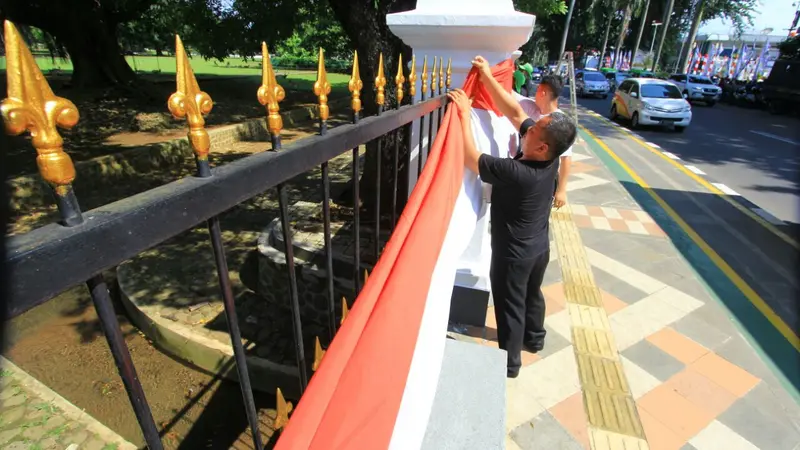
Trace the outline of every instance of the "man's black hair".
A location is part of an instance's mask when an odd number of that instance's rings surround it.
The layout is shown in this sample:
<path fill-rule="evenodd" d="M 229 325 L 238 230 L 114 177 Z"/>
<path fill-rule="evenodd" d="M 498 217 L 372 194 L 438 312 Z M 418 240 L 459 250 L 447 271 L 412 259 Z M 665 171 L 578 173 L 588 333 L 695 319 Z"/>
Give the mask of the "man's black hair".
<path fill-rule="evenodd" d="M 557 99 L 562 91 L 564 85 L 563 78 L 558 75 L 554 75 L 546 75 L 541 78 L 540 84 L 547 87 L 550 92 L 551 99 Z"/>
<path fill-rule="evenodd" d="M 574 144 L 577 136 L 577 128 L 575 122 L 566 114 L 560 111 L 556 111 L 547 116 L 549 120 L 545 127 L 545 139 L 548 145 L 551 159 L 557 159 Z"/>

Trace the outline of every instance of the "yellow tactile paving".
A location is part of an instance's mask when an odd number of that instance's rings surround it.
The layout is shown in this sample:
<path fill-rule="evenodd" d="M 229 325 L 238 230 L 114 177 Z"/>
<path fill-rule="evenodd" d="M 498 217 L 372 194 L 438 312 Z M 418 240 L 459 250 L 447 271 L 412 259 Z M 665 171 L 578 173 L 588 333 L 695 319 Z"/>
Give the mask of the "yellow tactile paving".
<path fill-rule="evenodd" d="M 594 281 L 590 265 L 569 205 L 565 206 L 552 214 L 552 228 L 562 272 L 565 297 L 570 318 L 573 344 L 590 434 L 590 445 L 593 450 L 644 450 L 649 449 L 633 397 L 622 366 L 600 292 Z"/>

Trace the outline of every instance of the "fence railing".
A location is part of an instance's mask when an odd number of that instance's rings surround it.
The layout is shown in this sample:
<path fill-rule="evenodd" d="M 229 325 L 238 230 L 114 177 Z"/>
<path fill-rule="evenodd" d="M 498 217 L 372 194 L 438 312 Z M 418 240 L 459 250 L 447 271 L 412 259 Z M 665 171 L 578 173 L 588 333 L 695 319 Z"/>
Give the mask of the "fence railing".
<path fill-rule="evenodd" d="M 77 175 L 56 127 L 70 128 L 79 121 L 78 109 L 71 101 L 54 95 L 13 23 L 4 22 L 8 85 L 8 96 L 0 107 L 7 132 L 14 135 L 30 132 L 40 174 L 53 189 L 61 221 L 9 239 L 6 260 L 11 275 L 9 319 L 47 301 L 72 286 L 85 282 L 89 289 L 99 320 L 149 449 L 162 449 L 158 431 L 120 328 L 102 272 L 206 221 L 214 254 L 217 272 L 246 413 L 256 449 L 263 448 L 222 238 L 219 214 L 269 189 L 277 189 L 285 252 L 300 393 L 309 381 L 308 369 L 315 370 L 325 352 L 316 340 L 313 365 L 306 360 L 285 183 L 297 175 L 321 166 L 321 179 L 330 338 L 337 332 L 331 236 L 329 159 L 352 151 L 353 203 L 353 282 L 355 298 L 361 288 L 359 191 L 360 163 L 359 147 L 390 133 L 404 134 L 406 139 L 394 139 L 391 165 L 392 183 L 391 224 L 396 224 L 401 141 L 408 145 L 405 165 L 410 168 L 412 123 L 419 119 L 419 169 L 420 173 L 447 102 L 445 92 L 450 86 L 450 64 L 445 71 L 443 59 L 434 62 L 429 85 L 427 56 L 422 69 L 421 103 L 414 103 L 417 77 L 414 56 L 408 76 L 410 104 L 399 106 L 405 96 L 406 78 L 401 56 L 394 81 L 397 101 L 393 108 L 385 100 L 386 79 L 382 54 L 375 84 L 378 115 L 361 119 L 361 81 L 356 53 L 349 85 L 353 123 L 329 129 L 327 97 L 331 90 L 321 49 L 314 91 L 319 100 L 319 134 L 282 147 L 280 105 L 286 94 L 276 79 L 266 46 L 262 44 L 262 81 L 256 99 L 266 107 L 271 146 L 264 151 L 212 169 L 209 163 L 210 142 L 203 118 L 214 107 L 211 97 L 199 88 L 180 38 L 176 37 L 177 90 L 168 100 L 169 111 L 177 118 L 186 118 L 197 174 L 83 213 L 71 184 Z M 381 254 L 381 144 L 378 140 L 375 157 L 377 175 L 374 211 L 375 257 Z M 290 409 L 279 388 L 275 430 L 287 424 Z M 348 303 L 342 298 L 342 322 L 347 314 Z"/>

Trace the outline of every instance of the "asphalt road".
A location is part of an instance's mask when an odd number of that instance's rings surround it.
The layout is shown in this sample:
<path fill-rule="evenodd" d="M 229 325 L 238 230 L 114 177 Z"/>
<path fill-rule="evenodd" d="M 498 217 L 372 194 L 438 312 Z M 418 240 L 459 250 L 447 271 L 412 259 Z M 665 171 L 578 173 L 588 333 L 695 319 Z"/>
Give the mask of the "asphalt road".
<path fill-rule="evenodd" d="M 720 104 L 710 107 L 700 103 L 693 105 L 693 122 L 682 134 L 658 128 L 645 128 L 636 132 L 647 140 L 680 157 L 687 165 L 691 165 L 706 173 L 710 179 L 724 184 L 773 216 L 794 225 L 800 224 L 800 134 L 800 118 L 785 116 L 774 116 L 763 110 L 748 109 Z M 612 95 L 607 99 L 577 99 L 580 105 L 607 117 L 610 107 Z"/>

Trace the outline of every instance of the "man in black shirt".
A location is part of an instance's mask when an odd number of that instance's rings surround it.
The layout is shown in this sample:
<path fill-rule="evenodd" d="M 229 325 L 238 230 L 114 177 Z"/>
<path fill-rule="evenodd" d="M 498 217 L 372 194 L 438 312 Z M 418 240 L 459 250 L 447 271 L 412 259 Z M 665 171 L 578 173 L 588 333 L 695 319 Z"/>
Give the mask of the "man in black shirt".
<path fill-rule="evenodd" d="M 576 126 L 566 114 L 557 111 L 535 122 L 525 114 L 519 104 L 492 76 L 488 63 L 482 57 L 476 57 L 472 64 L 479 69 L 482 81 L 491 95 L 495 104 L 520 132 L 522 145 L 522 155 L 519 159 L 499 158 L 480 153 L 476 148 L 470 120 L 471 102 L 462 90 L 454 90 L 448 94 L 461 115 L 464 138 L 464 161 L 467 168 L 480 175 L 483 182 L 492 184 L 491 231 L 492 255 L 490 277 L 497 326 L 499 347 L 508 352 L 507 376 L 513 378 L 518 375 L 521 365 L 521 351 L 523 346 L 532 353 L 543 349 L 545 333 L 544 325 L 545 305 L 541 285 L 549 259 L 548 224 L 558 166 L 555 160 L 575 142 Z"/>

